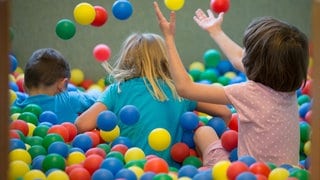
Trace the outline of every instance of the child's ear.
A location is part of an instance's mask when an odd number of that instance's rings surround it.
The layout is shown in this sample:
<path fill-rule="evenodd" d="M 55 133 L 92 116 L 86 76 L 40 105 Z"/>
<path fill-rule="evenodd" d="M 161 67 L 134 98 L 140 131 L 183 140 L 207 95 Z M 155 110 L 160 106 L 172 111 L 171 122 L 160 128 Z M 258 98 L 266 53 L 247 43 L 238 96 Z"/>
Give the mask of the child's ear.
<path fill-rule="evenodd" d="M 61 92 L 67 89 L 68 83 L 68 78 L 65 78 L 63 79 L 59 82 L 58 87 L 59 91 Z"/>

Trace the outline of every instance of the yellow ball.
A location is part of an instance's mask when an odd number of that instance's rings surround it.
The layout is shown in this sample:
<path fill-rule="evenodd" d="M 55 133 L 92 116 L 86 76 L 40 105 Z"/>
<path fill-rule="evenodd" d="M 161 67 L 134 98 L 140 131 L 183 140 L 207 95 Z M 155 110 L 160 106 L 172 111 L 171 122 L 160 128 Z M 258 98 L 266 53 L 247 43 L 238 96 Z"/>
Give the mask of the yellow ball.
<path fill-rule="evenodd" d="M 268 180 L 285 180 L 289 177 L 289 173 L 287 169 L 278 167 L 278 168 L 273 169 L 270 173 L 268 177 Z"/>
<path fill-rule="evenodd" d="M 10 162 L 19 160 L 24 162 L 28 164 L 31 164 L 32 159 L 30 154 L 29 154 L 27 150 L 21 149 L 16 149 L 12 150 L 9 154 L 9 160 Z"/>
<path fill-rule="evenodd" d="M 213 179 L 218 179 L 225 180 L 229 179 L 227 177 L 227 170 L 231 163 L 230 161 L 224 160 L 222 161 L 220 161 L 214 165 L 212 169 L 212 173 Z"/>
<path fill-rule="evenodd" d="M 309 156 L 311 152 L 311 141 L 310 140 L 308 141 L 304 144 L 304 149 L 303 147 L 304 153 L 308 156 Z"/>
<path fill-rule="evenodd" d="M 35 125 L 31 123 L 27 123 L 29 129 L 28 134 L 27 136 L 31 136 L 29 137 L 33 136 L 33 132 L 36 127 Z"/>
<path fill-rule="evenodd" d="M 98 90 L 99 92 L 103 92 L 104 89 L 99 85 L 95 84 L 90 85 L 92 86 L 88 86 L 90 87 L 86 90 L 89 91 L 94 90 Z"/>
<path fill-rule="evenodd" d="M 71 72 L 70 82 L 75 85 L 80 85 L 84 80 L 84 75 L 83 71 L 79 70 L 81 69 L 74 68 L 76 69 L 72 69 Z"/>
<path fill-rule="evenodd" d="M 94 20 L 96 15 L 96 12 L 94 8 L 91 4 L 84 2 L 82 3 L 80 3 L 75 7 L 73 12 L 74 18 L 76 22 L 82 25 L 87 25 L 91 24 Z"/>
<path fill-rule="evenodd" d="M 52 172 L 47 176 L 47 180 L 69 180 L 69 176 L 66 174 L 67 173 L 61 170 L 56 170 Z"/>
<path fill-rule="evenodd" d="M 104 78 L 100 78 L 97 82 L 96 84 L 99 85 L 103 90 L 106 86 L 105 87 L 105 82 Z"/>
<path fill-rule="evenodd" d="M 9 95 L 10 99 L 9 97 L 10 101 L 10 105 L 12 105 L 17 98 L 17 96 L 15 92 L 11 89 L 9 89 Z"/>
<path fill-rule="evenodd" d="M 79 164 L 83 162 L 86 158 L 86 156 L 82 153 L 78 151 L 73 151 L 75 152 L 72 152 L 68 155 L 67 160 L 67 162 L 66 162 L 68 166 L 74 164 Z"/>
<path fill-rule="evenodd" d="M 165 5 L 169 10 L 173 11 L 177 11 L 181 9 L 184 5 L 184 0 L 164 0 Z"/>
<path fill-rule="evenodd" d="M 16 82 L 16 80 L 14 76 L 15 75 L 9 74 L 8 78 L 9 76 L 9 82 Z"/>
<path fill-rule="evenodd" d="M 23 68 L 22 68 L 18 66 L 15 71 L 15 72 L 19 74 L 23 74 L 24 73 Z"/>
<path fill-rule="evenodd" d="M 234 78 L 238 75 L 234 72 L 230 71 L 228 73 L 227 71 L 224 75 L 224 76 L 229 78 L 230 79 Z"/>
<path fill-rule="evenodd" d="M 198 70 L 202 72 L 205 70 L 205 67 L 203 63 L 198 61 L 194 61 L 196 62 L 191 63 L 189 67 L 189 70 Z"/>
<path fill-rule="evenodd" d="M 129 148 L 126 152 L 124 156 L 124 159 L 126 163 L 127 163 L 134 160 L 141 160 L 145 158 L 145 154 L 142 149 L 141 149 L 137 147 L 131 147 L 133 148 Z"/>
<path fill-rule="evenodd" d="M 143 169 L 137 166 L 132 166 L 128 168 L 130 170 L 134 172 L 137 178 L 138 179 L 142 178 L 141 177 L 144 173 Z"/>
<path fill-rule="evenodd" d="M 151 148 L 157 151 L 162 151 L 168 148 L 171 142 L 171 136 L 167 130 L 163 128 L 157 128 L 153 130 L 152 130 L 149 135 L 148 138 L 148 142 Z"/>
<path fill-rule="evenodd" d="M 34 169 L 28 172 L 24 175 L 23 180 L 45 180 L 47 179 L 45 174 L 41 171 L 36 169 Z"/>
<path fill-rule="evenodd" d="M 29 165 L 23 161 L 19 160 L 14 161 L 10 162 L 8 169 L 8 179 L 10 180 L 14 180 L 23 178 L 25 174 L 29 171 L 30 171 Z"/>
<path fill-rule="evenodd" d="M 11 120 L 17 120 L 21 113 L 15 113 L 10 116 Z"/>
<path fill-rule="evenodd" d="M 100 135 L 102 139 L 106 142 L 111 142 L 118 137 L 119 137 L 120 133 L 120 129 L 118 125 L 115 128 L 110 131 L 108 131 L 100 130 Z"/>

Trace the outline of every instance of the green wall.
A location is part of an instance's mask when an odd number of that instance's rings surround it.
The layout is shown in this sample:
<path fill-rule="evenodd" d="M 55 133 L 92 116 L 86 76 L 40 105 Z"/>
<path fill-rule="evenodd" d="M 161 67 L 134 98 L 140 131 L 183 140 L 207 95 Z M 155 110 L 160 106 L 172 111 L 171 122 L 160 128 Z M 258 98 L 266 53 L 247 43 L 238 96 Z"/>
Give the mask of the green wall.
<path fill-rule="evenodd" d="M 34 50 L 39 48 L 48 47 L 56 48 L 68 59 L 72 68 L 78 68 L 82 69 L 86 77 L 91 79 L 96 80 L 104 76 L 105 72 L 101 65 L 93 58 L 92 51 L 94 46 L 100 43 L 108 44 L 112 51 L 112 56 L 118 53 L 119 47 L 121 43 L 127 36 L 133 32 L 149 32 L 160 33 L 152 5 L 153 0 L 131 0 L 134 9 L 132 15 L 129 19 L 122 21 L 116 19 L 112 14 L 112 6 L 115 0 L 90 0 L 86 1 L 72 0 L 11 0 L 11 28 L 13 29 L 14 37 L 12 41 L 12 51 L 17 57 L 19 62 L 19 66 L 23 68 L 26 61 Z M 227 34 L 237 42 L 241 43 L 243 32 L 247 25 L 253 18 L 266 15 L 275 17 L 286 21 L 293 24 L 299 28 L 309 36 L 311 24 L 311 0 L 230 0 L 231 4 L 229 11 L 225 15 L 223 28 Z M 212 41 L 206 32 L 199 28 L 193 20 L 194 11 L 198 8 L 208 9 L 210 0 L 185 0 L 185 4 L 183 8 L 177 12 L 177 33 L 176 37 L 177 45 L 184 63 L 187 68 L 193 61 L 202 61 L 202 56 L 205 51 L 211 48 L 217 48 L 216 44 Z M 61 40 L 55 33 L 55 27 L 58 21 L 65 18 L 73 20 L 73 10 L 75 6 L 82 2 L 87 2 L 93 5 L 99 5 L 104 7 L 108 11 L 109 17 L 107 23 L 101 27 L 85 26 L 76 24 L 77 31 L 74 37 L 69 40 Z M 166 16 L 168 17 L 169 11 L 164 5 L 164 1 L 157 0 Z M 111 58 L 110 62 L 111 64 L 115 61 Z"/>

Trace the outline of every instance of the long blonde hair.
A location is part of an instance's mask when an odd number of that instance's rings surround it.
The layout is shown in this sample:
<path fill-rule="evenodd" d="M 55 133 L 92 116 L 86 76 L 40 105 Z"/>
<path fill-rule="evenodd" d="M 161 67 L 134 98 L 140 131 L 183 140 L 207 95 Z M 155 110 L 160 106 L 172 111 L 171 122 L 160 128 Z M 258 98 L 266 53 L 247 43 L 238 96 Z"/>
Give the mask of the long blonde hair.
<path fill-rule="evenodd" d="M 156 34 L 150 33 L 133 33 L 124 41 L 122 45 L 117 58 L 113 69 L 109 73 L 116 82 L 120 84 L 120 83 L 133 78 L 142 77 L 149 91 L 157 100 L 162 101 L 168 100 L 168 98 L 158 83 L 157 79 L 162 79 L 169 87 L 174 97 L 180 99 L 177 93 L 168 69 L 168 60 L 166 52 L 165 47 L 164 41 L 162 37 Z M 147 82 L 147 81 L 151 84 L 151 90 Z"/>

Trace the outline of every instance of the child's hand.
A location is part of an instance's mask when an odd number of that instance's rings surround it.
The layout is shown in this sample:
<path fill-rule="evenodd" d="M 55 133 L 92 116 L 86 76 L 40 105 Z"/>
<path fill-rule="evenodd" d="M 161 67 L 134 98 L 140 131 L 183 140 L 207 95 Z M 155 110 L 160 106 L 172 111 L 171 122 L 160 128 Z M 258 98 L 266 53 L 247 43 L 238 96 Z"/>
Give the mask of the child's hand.
<path fill-rule="evenodd" d="M 176 19 L 175 12 L 173 11 L 171 11 L 170 16 L 170 21 L 168 22 L 166 18 L 163 15 L 156 1 L 154 3 L 154 7 L 157 17 L 160 28 L 162 32 L 165 37 L 174 36 L 175 34 L 175 27 Z"/>
<path fill-rule="evenodd" d="M 197 11 L 196 9 L 195 15 L 193 18 L 196 23 L 203 29 L 209 32 L 210 33 L 214 33 L 218 31 L 221 31 L 221 26 L 223 19 L 223 13 L 220 13 L 217 18 L 215 17 L 214 16 L 211 10 L 207 9 L 208 16 L 204 13 L 202 9 L 198 9 Z"/>

